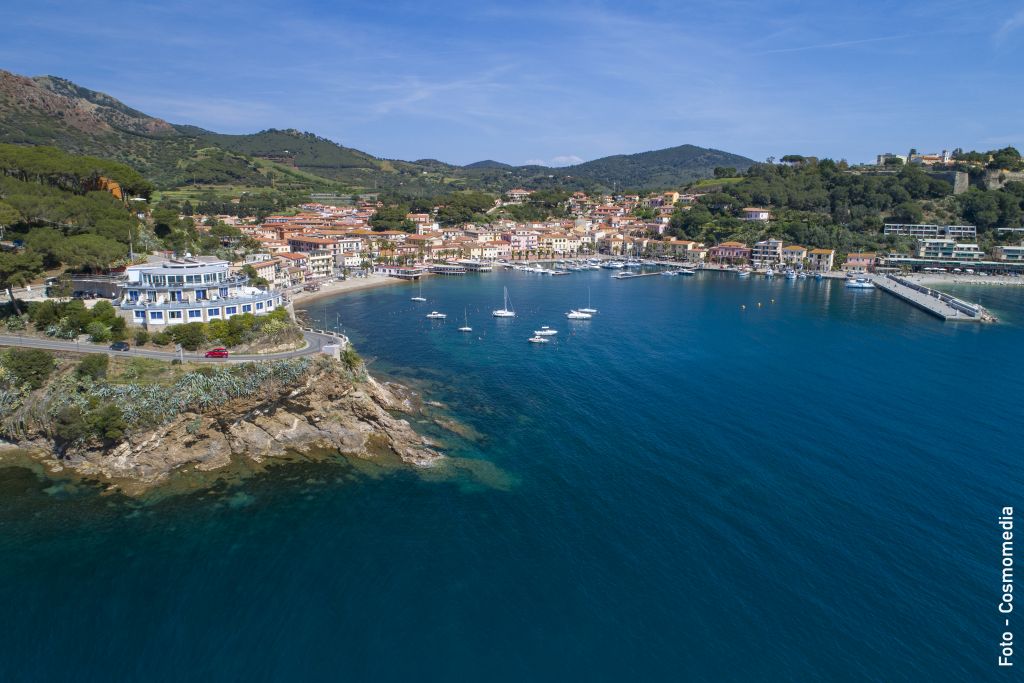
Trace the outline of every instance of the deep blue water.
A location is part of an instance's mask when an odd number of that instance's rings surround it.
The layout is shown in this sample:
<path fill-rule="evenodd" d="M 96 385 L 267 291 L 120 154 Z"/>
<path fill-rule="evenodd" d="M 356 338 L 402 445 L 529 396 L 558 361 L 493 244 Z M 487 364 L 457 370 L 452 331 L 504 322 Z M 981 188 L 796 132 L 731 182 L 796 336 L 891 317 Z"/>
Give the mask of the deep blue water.
<path fill-rule="evenodd" d="M 478 439 L 448 438 L 451 455 L 494 463 L 500 472 L 468 467 L 440 476 L 312 462 L 282 466 L 238 484 L 143 505 L 87 492 L 57 492 L 25 469 L 0 469 L 0 666 L 6 680 L 780 680 L 975 681 L 1012 679 L 995 665 L 1003 623 L 999 612 L 999 511 L 1005 505 L 1024 507 L 1020 439 L 1024 288 L 960 290 L 992 307 L 1005 322 L 991 326 L 943 324 L 883 293 L 846 291 L 839 282 L 741 280 L 725 273 L 616 282 L 602 271 L 555 278 L 519 273 L 476 275 L 424 283 L 425 305 L 408 301 L 414 288 L 401 284 L 312 304 L 311 317 L 331 327 L 339 322 L 377 373 L 407 381 L 478 432 Z M 586 302 L 588 285 L 598 316 L 572 325 L 561 314 Z M 557 341 L 539 348 L 525 340 L 541 323 L 558 327 Z M 519 318 L 494 320 L 506 284 Z M 443 323 L 423 319 L 431 308 L 450 314 Z M 466 308 L 474 334 L 456 332 Z"/>

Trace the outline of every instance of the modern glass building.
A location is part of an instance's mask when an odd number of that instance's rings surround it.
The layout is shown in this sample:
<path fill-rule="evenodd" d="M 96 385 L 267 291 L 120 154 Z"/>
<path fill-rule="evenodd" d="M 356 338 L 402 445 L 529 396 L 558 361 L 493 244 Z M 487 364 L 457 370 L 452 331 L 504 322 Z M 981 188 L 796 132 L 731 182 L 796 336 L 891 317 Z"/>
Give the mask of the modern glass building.
<path fill-rule="evenodd" d="M 120 313 L 128 322 L 149 328 L 193 322 L 206 322 L 217 319 L 226 319 L 238 314 L 249 313 L 260 315 L 268 313 L 282 305 L 282 294 L 249 286 L 247 277 L 229 274 L 228 261 L 195 257 L 151 262 L 126 268 L 126 281 L 121 286 L 123 293 L 118 307 Z"/>

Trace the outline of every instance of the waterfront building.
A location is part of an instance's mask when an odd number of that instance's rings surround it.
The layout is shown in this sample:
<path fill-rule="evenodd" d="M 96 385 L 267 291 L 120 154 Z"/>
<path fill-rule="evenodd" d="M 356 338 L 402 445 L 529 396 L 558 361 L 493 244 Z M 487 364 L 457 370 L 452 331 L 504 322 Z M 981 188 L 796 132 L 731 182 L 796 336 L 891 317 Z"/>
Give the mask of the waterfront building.
<path fill-rule="evenodd" d="M 161 329 L 167 325 L 225 319 L 244 313 L 259 315 L 269 313 L 282 304 L 281 294 L 248 285 L 248 278 L 237 274 L 229 274 L 229 262 L 209 257 L 190 257 L 181 259 L 152 259 L 144 264 L 129 266 L 125 269 L 125 280 L 121 285 L 121 298 L 117 306 L 119 314 L 130 322 L 151 329 Z"/>
<path fill-rule="evenodd" d="M 782 248 L 782 262 L 787 264 L 794 265 L 802 263 L 807 257 L 808 252 L 807 248 L 799 245 L 789 245 Z"/>
<path fill-rule="evenodd" d="M 732 241 L 728 241 L 713 247 L 708 250 L 708 257 L 713 261 L 721 263 L 745 263 L 751 258 L 751 249 L 743 243 Z"/>
<path fill-rule="evenodd" d="M 782 241 L 774 238 L 769 239 L 757 242 L 752 249 L 750 258 L 755 267 L 769 266 L 782 262 Z"/>
<path fill-rule="evenodd" d="M 956 239 L 975 240 L 977 236 L 976 226 L 968 225 L 907 224 L 884 224 L 884 235 L 908 236 L 919 239 L 952 238 Z"/>
<path fill-rule="evenodd" d="M 832 270 L 834 266 L 835 250 L 831 249 L 825 249 L 817 248 L 809 251 L 808 256 L 808 260 L 810 269 L 817 272 L 828 272 Z"/>
<path fill-rule="evenodd" d="M 842 266 L 842 270 L 848 273 L 855 273 L 860 274 L 874 271 L 877 254 L 873 252 L 868 252 L 862 253 L 854 252 L 848 254 Z"/>
<path fill-rule="evenodd" d="M 919 239 L 916 256 L 920 258 L 928 259 L 963 260 L 981 260 L 985 255 L 976 244 L 959 243 L 950 237 L 945 239 Z"/>
<path fill-rule="evenodd" d="M 994 250 L 995 258 L 1000 261 L 1017 262 L 1024 262 L 1024 244 L 1018 245 L 1006 245 L 996 246 Z"/>

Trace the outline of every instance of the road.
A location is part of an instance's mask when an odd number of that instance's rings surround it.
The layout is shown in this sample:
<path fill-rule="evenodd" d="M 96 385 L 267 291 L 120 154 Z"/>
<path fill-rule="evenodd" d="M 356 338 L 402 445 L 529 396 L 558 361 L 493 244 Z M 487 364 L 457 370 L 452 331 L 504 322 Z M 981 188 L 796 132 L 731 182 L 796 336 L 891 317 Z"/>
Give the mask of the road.
<path fill-rule="evenodd" d="M 127 351 L 111 351 L 106 344 L 95 344 L 88 342 L 67 341 L 26 336 L 0 335 L 0 346 L 43 349 L 47 350 L 80 353 L 106 353 L 112 356 L 145 357 L 168 361 L 181 357 L 184 361 L 217 363 L 288 359 L 318 353 L 324 345 L 338 343 L 337 339 L 329 335 L 304 330 L 303 335 L 306 341 L 306 346 L 300 349 L 272 354 L 249 354 L 231 355 L 228 359 L 212 358 L 204 358 L 202 353 L 182 352 L 132 348 Z"/>

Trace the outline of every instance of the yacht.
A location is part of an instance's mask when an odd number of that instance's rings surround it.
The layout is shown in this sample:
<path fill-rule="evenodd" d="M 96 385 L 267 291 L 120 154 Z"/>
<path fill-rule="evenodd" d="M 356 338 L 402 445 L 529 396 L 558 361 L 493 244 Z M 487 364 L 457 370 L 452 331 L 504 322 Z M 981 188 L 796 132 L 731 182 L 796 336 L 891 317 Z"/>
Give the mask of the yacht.
<path fill-rule="evenodd" d="M 464 325 L 458 328 L 458 331 L 463 332 L 472 332 L 472 327 L 468 323 L 468 311 L 464 311 L 464 315 L 465 317 L 464 321 Z"/>
<path fill-rule="evenodd" d="M 567 318 L 573 320 L 587 320 L 592 318 L 592 315 L 579 310 L 570 310 L 566 315 Z"/>
<path fill-rule="evenodd" d="M 550 340 L 544 337 L 537 336 L 533 336 L 527 340 L 531 343 L 540 344 L 544 344 L 549 343 Z"/>
<path fill-rule="evenodd" d="M 447 317 L 446 314 L 434 311 L 424 316 L 429 319 L 444 319 Z"/>
<path fill-rule="evenodd" d="M 599 310 L 592 308 L 591 297 L 591 291 L 588 286 L 588 307 L 584 308 L 575 309 L 582 313 L 593 314 L 597 313 Z"/>
<path fill-rule="evenodd" d="M 547 326 L 542 326 L 540 330 L 534 330 L 534 337 L 543 337 L 557 335 L 558 331 Z"/>
<path fill-rule="evenodd" d="M 676 272 L 680 275 L 689 276 L 695 275 L 696 271 L 692 269 L 686 268 L 681 268 Z"/>
<path fill-rule="evenodd" d="M 504 301 L 503 308 L 492 311 L 492 316 L 502 318 L 511 318 L 516 316 L 515 312 L 510 307 L 507 286 L 504 289 Z"/>
<path fill-rule="evenodd" d="M 410 301 L 420 302 L 424 302 L 428 300 L 422 296 L 422 280 L 419 283 L 419 293 L 417 296 L 411 297 Z"/>
<path fill-rule="evenodd" d="M 869 278 L 851 278 L 846 280 L 845 286 L 849 288 L 872 289 L 876 286 L 874 284 Z"/>
<path fill-rule="evenodd" d="M 751 272 L 749 269 L 742 269 L 738 271 L 738 277 L 744 278 L 750 276 Z"/>

